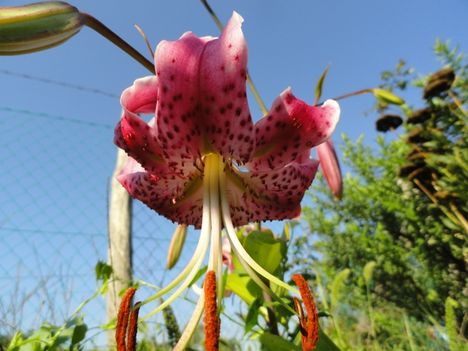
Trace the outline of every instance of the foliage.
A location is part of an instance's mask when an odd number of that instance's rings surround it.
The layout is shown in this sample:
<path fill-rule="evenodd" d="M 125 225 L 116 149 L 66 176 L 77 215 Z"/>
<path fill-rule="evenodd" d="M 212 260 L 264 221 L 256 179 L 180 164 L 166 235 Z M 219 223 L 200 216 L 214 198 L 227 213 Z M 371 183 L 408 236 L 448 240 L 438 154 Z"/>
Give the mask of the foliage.
<path fill-rule="evenodd" d="M 334 339 L 343 349 L 389 349 L 418 350 L 432 349 L 449 350 L 446 339 L 450 338 L 450 350 L 463 343 L 452 335 L 466 334 L 466 330 L 459 330 L 468 307 L 467 238 L 466 218 L 468 211 L 468 147 L 467 143 L 468 65 L 465 58 L 456 50 L 450 50 L 447 44 L 437 41 L 435 48 L 436 54 L 443 62 L 445 69 L 425 78 L 408 81 L 414 74 L 401 62 L 394 72 L 384 72 L 382 88 L 406 90 L 411 82 L 418 89 L 424 90 L 424 109 L 412 108 L 406 105 L 400 106 L 400 112 L 406 115 L 405 130 L 395 137 L 385 138 L 381 135 L 377 138 L 377 148 L 365 145 L 362 137 L 355 142 L 344 136 L 343 157 L 349 171 L 344 178 L 344 193 L 342 201 L 335 201 L 322 180 L 317 182 L 310 194 L 314 207 L 303 210 L 310 231 L 295 240 L 292 264 L 295 269 L 310 270 L 312 266 L 318 273 L 315 283 L 321 295 L 321 306 L 330 308 L 335 322 L 328 325 Z M 343 278 L 343 272 L 350 272 L 346 286 L 335 280 Z M 336 290 L 342 290 L 338 305 L 329 301 L 336 301 Z M 382 111 L 389 107 L 379 102 L 375 109 Z M 456 309 L 447 301 L 457 301 L 460 308 Z M 447 313 L 454 317 L 444 322 Z M 429 112 L 421 118 L 422 110 Z M 332 289 L 332 297 L 326 294 Z M 455 333 L 453 325 L 458 326 Z"/>

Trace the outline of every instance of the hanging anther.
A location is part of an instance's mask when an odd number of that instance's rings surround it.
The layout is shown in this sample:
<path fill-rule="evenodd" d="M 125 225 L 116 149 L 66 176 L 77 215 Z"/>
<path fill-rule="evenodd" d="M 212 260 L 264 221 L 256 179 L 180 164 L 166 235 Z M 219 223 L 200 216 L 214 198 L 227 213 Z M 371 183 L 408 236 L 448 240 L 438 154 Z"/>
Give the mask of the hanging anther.
<path fill-rule="evenodd" d="M 318 314 L 311 291 L 306 281 L 303 276 L 299 274 L 294 274 L 292 278 L 298 288 L 306 310 L 307 315 L 305 316 L 300 303 L 298 299 L 293 299 L 295 309 L 298 314 L 301 329 L 302 339 L 302 347 L 303 351 L 310 351 L 314 349 L 318 341 L 318 332 L 319 328 L 318 319 Z"/>

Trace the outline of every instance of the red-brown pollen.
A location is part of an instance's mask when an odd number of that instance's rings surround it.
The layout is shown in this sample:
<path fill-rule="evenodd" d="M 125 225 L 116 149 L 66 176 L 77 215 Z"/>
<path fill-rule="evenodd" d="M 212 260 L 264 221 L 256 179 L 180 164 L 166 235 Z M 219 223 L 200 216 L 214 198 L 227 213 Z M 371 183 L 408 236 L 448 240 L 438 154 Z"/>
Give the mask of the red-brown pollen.
<path fill-rule="evenodd" d="M 132 309 L 132 300 L 137 288 L 132 287 L 127 289 L 122 298 L 119 308 L 117 319 L 116 333 L 115 335 L 117 351 L 136 351 L 136 339 L 137 331 L 138 313 L 139 307 Z"/>
<path fill-rule="evenodd" d="M 205 280 L 204 284 L 205 304 L 204 327 L 205 337 L 205 351 L 215 351 L 219 350 L 220 324 L 220 320 L 218 316 L 216 297 L 216 275 L 214 271 L 208 271 Z"/>
<path fill-rule="evenodd" d="M 307 314 L 305 317 L 303 314 L 302 308 L 299 303 L 295 300 L 295 308 L 299 315 L 299 320 L 301 328 L 302 338 L 302 347 L 303 351 L 310 351 L 314 349 L 318 340 L 318 312 L 309 286 L 303 276 L 299 274 L 296 274 L 291 277 L 299 289 Z"/>

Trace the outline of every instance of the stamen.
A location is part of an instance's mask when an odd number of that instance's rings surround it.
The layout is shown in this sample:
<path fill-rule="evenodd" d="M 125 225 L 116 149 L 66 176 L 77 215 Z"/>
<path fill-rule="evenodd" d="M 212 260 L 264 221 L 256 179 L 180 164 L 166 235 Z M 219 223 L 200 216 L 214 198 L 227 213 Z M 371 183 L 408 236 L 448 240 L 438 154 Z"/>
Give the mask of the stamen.
<path fill-rule="evenodd" d="M 302 337 L 302 345 L 303 351 L 310 351 L 314 349 L 317 343 L 318 339 L 318 314 L 312 294 L 310 288 L 307 283 L 303 276 L 299 274 L 292 275 L 293 280 L 298 287 L 307 312 L 307 316 L 303 316 L 302 306 L 300 307 L 298 312 L 301 329 Z M 296 309 L 298 304 L 294 300 Z"/>
<path fill-rule="evenodd" d="M 226 228 L 229 239 L 234 250 L 236 250 L 236 255 L 243 258 L 248 265 L 259 274 L 271 282 L 292 292 L 297 294 L 297 290 L 273 275 L 258 264 L 248 253 L 244 248 L 241 243 L 237 237 L 231 218 L 229 205 L 226 194 L 226 182 L 225 177 L 220 177 L 220 191 L 222 211 L 223 221 L 225 228 Z"/>
<path fill-rule="evenodd" d="M 138 318 L 139 310 L 141 305 L 140 305 L 138 301 L 135 305 L 135 307 L 131 310 L 129 318 L 129 322 L 127 334 L 127 351 L 136 351 L 137 330 L 138 322 Z"/>
<path fill-rule="evenodd" d="M 177 286 L 180 282 L 184 281 L 174 293 L 162 304 L 156 309 L 144 316 L 144 320 L 161 311 L 179 296 L 191 282 L 197 273 L 202 263 L 207 251 L 210 237 L 211 227 L 210 200 L 210 184 L 209 169 L 205 169 L 205 175 L 203 182 L 203 187 L 204 191 L 203 198 L 203 204 L 202 225 L 199 242 L 198 243 L 195 252 L 190 261 L 180 274 L 170 283 L 164 288 L 154 295 L 144 301 L 142 304 L 146 304 L 163 296 Z"/>
<path fill-rule="evenodd" d="M 117 319 L 116 334 L 116 341 L 117 351 L 126 351 L 126 342 L 125 344 L 128 323 L 129 321 L 130 310 L 133 297 L 137 289 L 132 287 L 127 289 L 127 290 L 122 298 L 119 308 Z"/>
<path fill-rule="evenodd" d="M 205 350 L 210 351 L 217 351 L 219 348 L 220 324 L 220 320 L 218 316 L 217 310 L 216 293 L 216 275 L 214 271 L 208 271 L 206 275 L 204 286 L 205 300 L 205 313 L 204 320 L 205 342 Z"/>
<path fill-rule="evenodd" d="M 204 307 L 204 293 L 202 292 L 196 306 L 191 318 L 187 324 L 177 344 L 172 351 L 181 351 L 186 350 L 186 346 L 187 346 L 190 340 L 193 335 L 201 317 Z"/>

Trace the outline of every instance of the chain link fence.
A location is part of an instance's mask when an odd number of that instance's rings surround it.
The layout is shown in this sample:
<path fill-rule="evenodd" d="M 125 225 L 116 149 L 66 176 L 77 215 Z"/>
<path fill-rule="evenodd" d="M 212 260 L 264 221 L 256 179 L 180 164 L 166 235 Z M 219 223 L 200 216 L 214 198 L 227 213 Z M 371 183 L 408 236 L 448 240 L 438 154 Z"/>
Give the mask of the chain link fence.
<path fill-rule="evenodd" d="M 0 336 L 10 336 L 17 330 L 27 331 L 35 329 L 44 322 L 61 324 L 83 300 L 92 295 L 97 286 L 94 274 L 94 267 L 98 260 L 107 261 L 107 215 L 109 182 L 114 166 L 116 150 L 112 143 L 114 126 L 89 122 L 64 116 L 58 116 L 0 106 L 0 158 L 1 162 L 0 185 Z M 174 275 L 164 270 L 167 249 L 174 225 L 160 217 L 140 203 L 134 202 L 132 233 L 134 278 L 160 285 Z M 106 322 L 104 298 L 99 298 L 92 301 L 84 310 L 85 322 L 90 326 L 97 326 Z M 196 234 L 190 232 L 181 262 L 187 261 L 196 240 Z M 181 325 L 187 320 L 187 313 L 180 313 L 183 308 L 176 308 L 176 315 Z M 98 334 L 92 344 L 99 345 L 105 343 L 105 339 Z"/>

